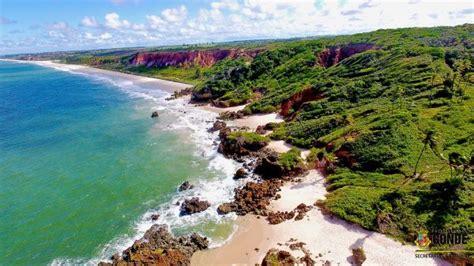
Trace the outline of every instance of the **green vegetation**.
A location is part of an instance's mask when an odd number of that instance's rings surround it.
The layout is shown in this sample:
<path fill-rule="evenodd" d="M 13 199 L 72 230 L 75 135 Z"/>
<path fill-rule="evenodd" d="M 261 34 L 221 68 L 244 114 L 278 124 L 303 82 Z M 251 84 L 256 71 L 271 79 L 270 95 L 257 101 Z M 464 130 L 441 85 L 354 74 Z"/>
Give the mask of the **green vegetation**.
<path fill-rule="evenodd" d="M 303 163 L 303 161 L 300 156 L 300 152 L 297 148 L 293 148 L 288 151 L 288 152 L 281 154 L 278 160 L 279 165 L 286 171 L 289 172 L 302 167 Z"/>
<path fill-rule="evenodd" d="M 240 138 L 244 139 L 246 143 L 252 143 L 265 142 L 269 142 L 270 140 L 268 137 L 264 136 L 258 134 L 253 132 L 235 131 L 228 134 L 227 139 L 232 140 L 236 140 Z"/>
<path fill-rule="evenodd" d="M 420 229 L 472 228 L 474 224 L 474 110 L 473 39 L 474 25 L 467 24 L 455 27 L 417 28 L 389 30 L 379 30 L 375 32 L 314 40 L 295 41 L 273 46 L 249 62 L 234 60 L 214 68 L 215 75 L 196 86 L 195 92 L 211 94 L 213 99 L 231 104 L 250 102 L 245 111 L 250 113 L 280 112 L 286 116 L 286 122 L 272 125 L 274 130 L 270 137 L 283 140 L 297 146 L 311 149 L 311 161 L 324 156 L 336 165 L 335 172 L 328 176 L 330 194 L 323 204 L 328 211 L 371 230 L 379 231 L 411 242 Z M 334 64 L 320 56 L 324 53 L 331 58 L 331 46 L 348 50 L 362 48 L 362 44 L 372 48 L 359 51 L 339 60 Z M 293 150 L 280 156 L 280 164 L 290 168 L 299 163 L 297 153 Z M 474 248 L 474 239 L 467 245 Z"/>

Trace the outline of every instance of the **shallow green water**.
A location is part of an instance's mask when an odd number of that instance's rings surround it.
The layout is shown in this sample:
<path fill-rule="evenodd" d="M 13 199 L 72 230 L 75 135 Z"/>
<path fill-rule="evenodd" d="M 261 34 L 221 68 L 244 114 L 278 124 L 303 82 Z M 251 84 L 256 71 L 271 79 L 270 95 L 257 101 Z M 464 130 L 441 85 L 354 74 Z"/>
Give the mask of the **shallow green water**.
<path fill-rule="evenodd" d="M 184 131 L 163 130 L 161 123 L 171 123 L 177 117 L 165 116 L 156 120 L 150 119 L 149 114 L 157 102 L 131 96 L 106 82 L 34 65 L 0 62 L 0 217 L 0 248 L 1 264 L 47 264 L 54 260 L 80 262 L 107 255 L 107 251 L 114 250 L 113 245 L 143 229 L 138 229 L 142 215 L 152 208 L 157 208 L 176 196 L 176 186 L 186 179 L 198 179 L 211 180 L 225 174 L 218 171 L 209 171 L 209 158 L 196 155 L 196 148 L 190 143 L 183 144 L 183 137 L 190 132 Z M 207 222 L 188 221 L 194 226 L 209 234 L 215 233 L 223 239 L 231 232 L 231 223 L 205 228 L 213 223 L 222 224 L 219 220 Z M 175 229 L 185 233 L 187 226 Z M 174 216 L 174 211 L 168 211 L 168 216 Z M 154 91 L 157 97 L 163 95 Z"/>

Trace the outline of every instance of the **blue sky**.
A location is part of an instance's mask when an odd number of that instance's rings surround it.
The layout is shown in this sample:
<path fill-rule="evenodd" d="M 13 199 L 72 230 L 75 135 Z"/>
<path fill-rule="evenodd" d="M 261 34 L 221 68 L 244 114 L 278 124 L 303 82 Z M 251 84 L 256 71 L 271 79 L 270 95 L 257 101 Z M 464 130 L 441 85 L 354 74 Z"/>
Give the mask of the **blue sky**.
<path fill-rule="evenodd" d="M 154 46 L 174 44 L 227 41 L 232 40 L 305 36 L 344 34 L 368 31 L 377 29 L 416 26 L 456 25 L 466 23 L 474 23 L 474 1 L 433 1 L 407 0 L 403 1 L 343 0 L 185 0 L 172 1 L 166 0 L 0 0 L 0 54 L 118 47 L 137 46 Z"/>

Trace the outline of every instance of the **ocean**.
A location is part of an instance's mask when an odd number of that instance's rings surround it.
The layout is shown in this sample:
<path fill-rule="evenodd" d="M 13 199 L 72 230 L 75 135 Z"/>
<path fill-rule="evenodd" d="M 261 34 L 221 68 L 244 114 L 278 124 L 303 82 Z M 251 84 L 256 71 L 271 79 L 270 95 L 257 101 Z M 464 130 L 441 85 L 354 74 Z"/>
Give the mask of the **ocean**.
<path fill-rule="evenodd" d="M 217 216 L 216 209 L 219 204 L 230 200 L 238 183 L 231 178 L 239 165 L 216 152 L 217 134 L 206 132 L 217 115 L 189 105 L 183 100 L 165 101 L 169 94 L 159 89 L 142 88 L 127 80 L 100 75 L 78 73 L 58 67 L 52 68 L 26 63 L 2 62 L 0 67 L 0 264 L 95 264 L 128 247 L 154 223 L 167 224 L 176 236 L 194 231 L 210 237 L 212 246 L 222 244 L 235 230 L 235 215 Z M 188 216 L 180 216 L 178 202 L 194 196 L 210 201 L 212 206 L 204 212 Z M 185 179 L 194 184 L 195 189 L 177 193 L 177 188 Z M 156 119 L 150 118 L 151 112 L 157 110 L 161 115 Z M 150 215 L 157 213 L 161 217 L 152 223 Z"/>

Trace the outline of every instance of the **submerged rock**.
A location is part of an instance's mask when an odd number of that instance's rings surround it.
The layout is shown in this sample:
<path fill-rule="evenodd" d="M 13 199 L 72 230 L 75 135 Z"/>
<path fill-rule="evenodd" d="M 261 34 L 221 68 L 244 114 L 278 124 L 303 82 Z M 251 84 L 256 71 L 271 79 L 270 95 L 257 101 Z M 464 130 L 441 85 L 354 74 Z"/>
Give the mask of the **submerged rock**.
<path fill-rule="evenodd" d="M 212 124 L 214 125 L 207 131 L 209 132 L 213 132 L 218 131 L 226 127 L 227 126 L 225 122 L 221 121 L 216 121 Z"/>
<path fill-rule="evenodd" d="M 208 246 L 209 242 L 206 238 L 194 233 L 190 236 L 183 236 L 178 238 L 174 238 L 167 229 L 165 225 L 153 225 L 145 234 L 141 239 L 135 241 L 132 246 L 123 251 L 121 255 L 114 255 L 112 258 L 112 263 L 106 263 L 102 262 L 98 265 L 190 265 L 190 260 L 193 253 L 199 250 L 206 249 Z"/>
<path fill-rule="evenodd" d="M 180 215 L 188 215 L 204 211 L 205 210 L 210 207 L 210 203 L 207 201 L 200 201 L 198 197 L 194 197 L 190 199 L 186 199 L 181 205 Z"/>
<path fill-rule="evenodd" d="M 151 118 L 155 118 L 159 116 L 159 115 L 158 111 L 154 111 L 151 115 Z"/>
<path fill-rule="evenodd" d="M 159 220 L 157 219 L 161 216 L 158 214 L 152 214 L 150 218 L 151 218 L 152 222 L 153 221 Z"/>
<path fill-rule="evenodd" d="M 247 171 L 243 168 L 239 168 L 236 172 L 233 177 L 233 179 L 239 179 L 247 177 Z"/>
<path fill-rule="evenodd" d="M 187 190 L 194 188 L 194 184 L 193 186 L 189 181 L 186 181 L 182 183 L 178 188 L 178 190 L 179 192 Z"/>

